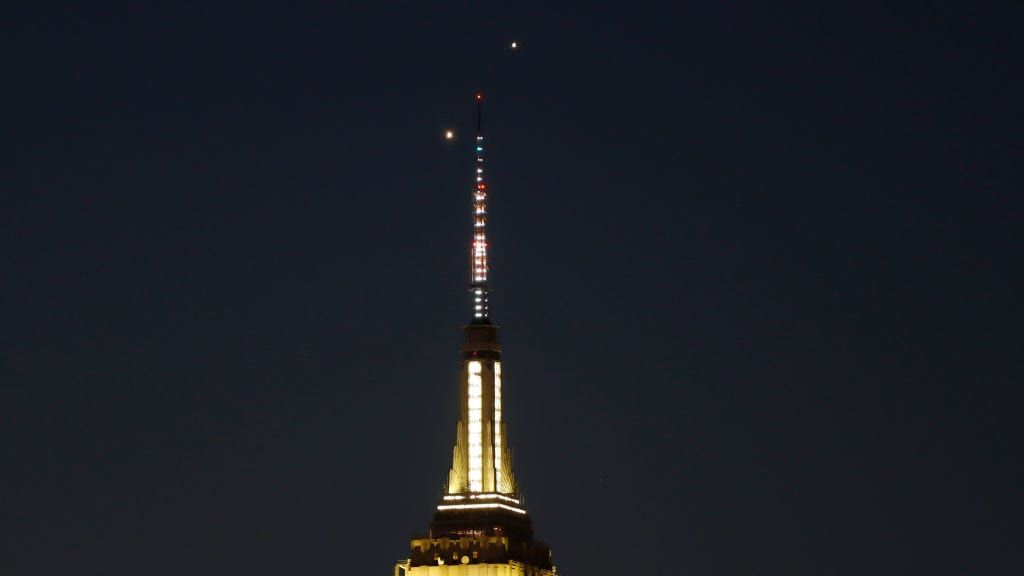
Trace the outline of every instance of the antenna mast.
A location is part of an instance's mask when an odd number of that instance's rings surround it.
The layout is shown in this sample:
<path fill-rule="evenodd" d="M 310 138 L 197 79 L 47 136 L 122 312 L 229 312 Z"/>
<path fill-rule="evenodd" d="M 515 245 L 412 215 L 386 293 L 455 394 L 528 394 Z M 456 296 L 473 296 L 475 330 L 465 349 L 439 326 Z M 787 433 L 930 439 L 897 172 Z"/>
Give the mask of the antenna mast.
<path fill-rule="evenodd" d="M 487 245 L 486 232 L 487 210 L 486 204 L 487 192 L 484 176 L 484 161 L 483 157 L 484 141 L 482 126 L 482 93 L 476 93 L 477 109 L 477 132 L 475 144 L 476 159 L 475 168 L 474 211 L 474 233 L 471 254 L 471 279 L 470 288 L 473 300 L 473 324 L 489 324 L 489 298 Z"/>

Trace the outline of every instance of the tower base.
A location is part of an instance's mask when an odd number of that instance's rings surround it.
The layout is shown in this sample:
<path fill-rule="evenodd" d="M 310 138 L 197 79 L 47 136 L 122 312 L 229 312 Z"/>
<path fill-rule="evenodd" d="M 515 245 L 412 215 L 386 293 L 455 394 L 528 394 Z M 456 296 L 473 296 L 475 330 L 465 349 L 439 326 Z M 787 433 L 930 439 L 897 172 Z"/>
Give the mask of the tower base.
<path fill-rule="evenodd" d="M 529 516 L 524 512 L 511 509 L 444 509 L 436 511 L 431 527 L 429 536 L 411 540 L 409 559 L 395 565 L 394 576 L 557 576 L 557 569 L 552 565 L 550 546 L 532 538 L 532 524 Z"/>

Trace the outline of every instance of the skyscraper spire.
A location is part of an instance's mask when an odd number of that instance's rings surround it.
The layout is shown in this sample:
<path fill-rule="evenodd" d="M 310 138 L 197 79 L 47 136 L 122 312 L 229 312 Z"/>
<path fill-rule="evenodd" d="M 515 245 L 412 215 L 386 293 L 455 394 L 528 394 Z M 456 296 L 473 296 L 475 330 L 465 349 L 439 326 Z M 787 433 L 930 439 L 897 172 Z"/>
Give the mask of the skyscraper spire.
<path fill-rule="evenodd" d="M 506 442 L 505 423 L 502 418 L 501 379 L 501 349 L 497 339 L 497 326 L 490 323 L 488 306 L 489 294 L 486 228 L 487 210 L 487 190 L 484 175 L 484 139 L 482 129 L 482 94 L 477 93 L 477 134 L 475 144 L 474 228 L 471 252 L 471 278 L 470 287 L 473 305 L 472 319 L 465 328 L 465 340 L 462 347 L 463 361 L 460 389 L 461 418 L 457 430 L 457 441 L 453 455 L 453 462 L 446 490 L 452 498 L 467 493 L 503 494 L 503 505 L 513 501 L 518 504 L 516 483 L 511 467 L 511 454 Z"/>
<path fill-rule="evenodd" d="M 482 94 L 477 93 L 477 123 L 473 229 L 470 289 L 473 304 L 471 320 L 464 328 L 459 379 L 459 420 L 456 426 L 456 439 L 444 492 L 433 516 L 428 536 L 412 539 L 410 558 L 395 565 L 394 576 L 557 576 L 557 571 L 552 564 L 550 547 L 533 539 L 532 521 L 523 503 L 513 469 L 502 402 L 502 370 L 501 347 L 497 339 L 498 326 L 490 322 L 488 306 L 489 289 L 486 229 L 487 217 L 487 190 L 484 175 L 482 116 Z"/>
<path fill-rule="evenodd" d="M 474 231 L 471 253 L 471 276 L 470 289 L 472 296 L 472 324 L 489 324 L 489 300 L 487 244 L 486 232 L 487 216 L 487 190 L 484 175 L 484 139 L 482 125 L 482 107 L 483 97 L 482 93 L 476 93 L 477 109 L 477 132 L 475 146 L 476 153 L 474 199 L 473 205 Z"/>

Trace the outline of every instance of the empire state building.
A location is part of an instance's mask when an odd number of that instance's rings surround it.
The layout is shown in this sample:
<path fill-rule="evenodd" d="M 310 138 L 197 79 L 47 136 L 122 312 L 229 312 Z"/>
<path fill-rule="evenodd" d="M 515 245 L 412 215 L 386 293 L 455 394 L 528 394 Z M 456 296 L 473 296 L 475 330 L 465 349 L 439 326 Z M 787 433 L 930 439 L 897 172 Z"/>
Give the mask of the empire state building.
<path fill-rule="evenodd" d="M 476 174 L 473 195 L 473 231 L 469 293 L 471 300 L 471 321 L 465 326 L 459 382 L 460 418 L 456 427 L 456 440 L 444 493 L 433 516 L 428 535 L 411 541 L 409 558 L 395 565 L 394 576 L 556 576 L 549 546 L 533 539 L 532 520 L 523 505 L 513 470 L 502 406 L 502 363 L 496 325 L 492 324 L 489 312 L 489 296 L 487 242 L 487 188 L 484 169 L 484 138 L 482 128 L 482 95 L 477 94 Z"/>

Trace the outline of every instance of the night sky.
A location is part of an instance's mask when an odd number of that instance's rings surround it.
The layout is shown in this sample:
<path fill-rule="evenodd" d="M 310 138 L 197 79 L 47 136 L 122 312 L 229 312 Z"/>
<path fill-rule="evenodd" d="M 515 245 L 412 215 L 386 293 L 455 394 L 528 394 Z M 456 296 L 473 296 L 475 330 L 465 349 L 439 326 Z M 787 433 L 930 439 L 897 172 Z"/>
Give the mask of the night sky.
<path fill-rule="evenodd" d="M 813 575 L 1022 573 L 1021 414 L 1024 192 L 1024 5 L 1020 2 L 868 2 L 710 2 L 560 6 L 511 2 L 350 6 L 184 3 L 83 6 L 36 3 L 2 17 L 4 165 L 0 175 L 0 574 L 21 575 L 388 575 L 414 535 L 424 534 L 447 473 L 456 434 L 460 328 L 467 320 L 474 92 L 485 92 L 494 317 L 504 345 L 506 417 L 518 475 L 536 530 L 564 574 Z"/>

